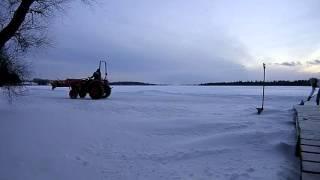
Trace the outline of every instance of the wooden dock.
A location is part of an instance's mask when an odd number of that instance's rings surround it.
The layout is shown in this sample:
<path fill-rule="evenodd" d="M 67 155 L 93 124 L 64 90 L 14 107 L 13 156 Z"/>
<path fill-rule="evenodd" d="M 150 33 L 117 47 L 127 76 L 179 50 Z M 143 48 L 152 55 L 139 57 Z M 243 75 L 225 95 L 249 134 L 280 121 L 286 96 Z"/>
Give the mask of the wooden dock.
<path fill-rule="evenodd" d="M 320 107 L 315 105 L 311 106 L 312 105 L 308 105 L 300 106 L 298 105 L 294 107 L 296 112 L 295 120 L 296 124 L 297 138 L 297 156 L 300 156 L 301 160 L 301 180 L 320 180 Z"/>

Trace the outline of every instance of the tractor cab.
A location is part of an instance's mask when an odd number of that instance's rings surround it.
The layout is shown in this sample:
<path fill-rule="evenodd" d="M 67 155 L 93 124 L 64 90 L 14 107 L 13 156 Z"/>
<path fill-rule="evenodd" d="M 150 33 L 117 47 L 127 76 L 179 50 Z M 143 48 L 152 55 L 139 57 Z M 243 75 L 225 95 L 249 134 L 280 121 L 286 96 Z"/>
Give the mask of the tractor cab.
<path fill-rule="evenodd" d="M 104 76 L 103 80 L 107 80 L 107 65 L 106 61 L 100 61 L 99 64 L 99 68 L 101 71 L 101 66 L 104 65 Z"/>

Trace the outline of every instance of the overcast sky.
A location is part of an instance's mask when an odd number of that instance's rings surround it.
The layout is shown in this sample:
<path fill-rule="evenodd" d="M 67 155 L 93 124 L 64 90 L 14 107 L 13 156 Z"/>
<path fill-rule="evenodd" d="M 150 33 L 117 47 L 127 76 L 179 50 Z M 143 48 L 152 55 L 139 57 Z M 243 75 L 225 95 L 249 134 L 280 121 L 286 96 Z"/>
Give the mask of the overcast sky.
<path fill-rule="evenodd" d="M 109 0 L 103 1 L 99 1 L 91 6 L 87 6 L 80 3 L 72 3 L 63 15 L 58 16 L 51 20 L 49 36 L 52 40 L 53 47 L 42 49 L 32 53 L 28 58 L 31 61 L 35 77 L 55 79 L 76 78 L 89 77 L 95 70 L 99 60 L 107 60 L 110 81 L 142 81 L 158 83 L 192 83 L 243 80 L 258 80 L 262 78 L 262 62 L 267 63 L 267 79 L 271 80 L 282 79 L 290 80 L 297 79 L 306 79 L 312 76 L 319 76 L 320 58 L 320 25 L 319 0 Z"/>

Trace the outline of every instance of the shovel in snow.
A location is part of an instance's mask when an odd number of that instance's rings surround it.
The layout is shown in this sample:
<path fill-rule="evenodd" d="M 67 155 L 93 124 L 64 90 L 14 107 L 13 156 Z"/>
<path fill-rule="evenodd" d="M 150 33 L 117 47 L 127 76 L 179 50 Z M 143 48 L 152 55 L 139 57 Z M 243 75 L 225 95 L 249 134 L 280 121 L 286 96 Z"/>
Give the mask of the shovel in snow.
<path fill-rule="evenodd" d="M 263 107 L 259 108 L 255 108 L 257 109 L 257 113 L 260 114 L 261 114 L 262 110 L 263 112 Z"/>
<path fill-rule="evenodd" d="M 264 74 L 263 87 L 263 91 L 262 104 L 261 108 L 255 108 L 257 109 L 257 113 L 260 114 L 261 114 L 261 113 L 264 109 L 264 96 L 265 82 L 265 70 L 266 66 L 264 62 L 263 64 Z"/>

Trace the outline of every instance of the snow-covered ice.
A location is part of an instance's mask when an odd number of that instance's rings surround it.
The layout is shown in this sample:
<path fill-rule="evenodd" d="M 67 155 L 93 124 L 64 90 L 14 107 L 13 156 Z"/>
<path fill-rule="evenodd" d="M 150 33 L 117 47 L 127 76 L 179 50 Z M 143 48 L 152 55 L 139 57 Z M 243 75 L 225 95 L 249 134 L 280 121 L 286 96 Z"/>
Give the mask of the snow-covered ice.
<path fill-rule="evenodd" d="M 48 87 L 31 86 L 27 88 L 25 95 L 17 98 L 11 105 L 2 94 L 0 100 L 0 180 L 100 180 L 104 179 L 117 180 L 150 180 L 154 179 L 175 180 L 179 179 L 183 180 L 192 179 L 196 180 L 219 179 L 225 180 L 234 179 L 244 180 L 253 179 L 299 179 L 299 160 L 294 156 L 295 142 L 295 133 L 292 108 L 294 104 L 298 104 L 303 96 L 307 96 L 310 89 L 306 87 L 266 87 L 266 95 L 265 110 L 261 115 L 257 115 L 255 107 L 261 107 L 261 87 L 210 87 L 188 86 L 115 86 L 109 99 L 99 100 L 82 99 L 73 100 L 68 98 L 68 88 L 58 88 L 53 91 Z"/>

